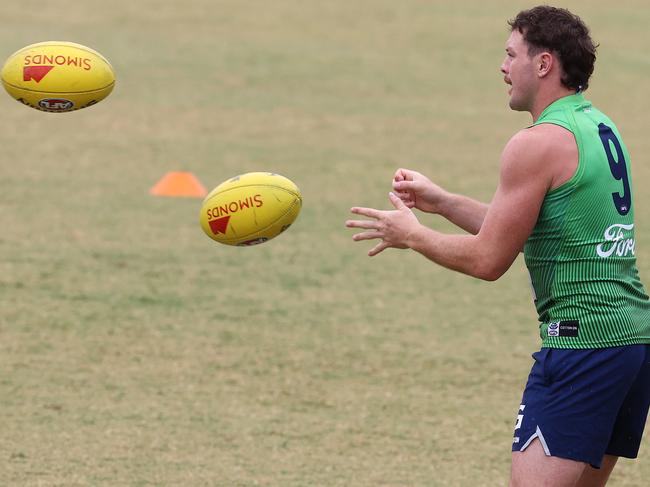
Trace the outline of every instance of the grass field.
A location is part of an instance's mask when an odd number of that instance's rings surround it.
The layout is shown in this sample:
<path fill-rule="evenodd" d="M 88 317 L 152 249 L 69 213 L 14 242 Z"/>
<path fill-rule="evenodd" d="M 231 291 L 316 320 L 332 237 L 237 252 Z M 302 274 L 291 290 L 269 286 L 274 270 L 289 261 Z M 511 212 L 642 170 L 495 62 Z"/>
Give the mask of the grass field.
<path fill-rule="evenodd" d="M 119 80 L 114 93 L 99 105 L 72 114 L 42 114 L 1 95 L 0 166 L 0 486 L 419 486 L 466 487 L 507 485 L 512 431 L 522 389 L 539 342 L 526 272 L 520 258 L 500 281 L 487 284 L 437 267 L 414 253 L 392 250 L 370 259 L 367 244 L 353 243 L 344 222 L 352 205 L 386 207 L 393 170 L 403 165 L 424 172 L 445 187 L 488 201 L 495 187 L 500 150 L 511 135 L 530 121 L 527 115 L 508 111 L 506 88 L 498 70 L 508 32 L 506 20 L 533 3 L 517 1 L 333 0 L 43 1 L 25 0 L 1 5 L 0 60 L 25 45 L 44 40 L 71 40 L 97 49 L 113 63 Z M 638 254 L 641 275 L 650 285 L 650 155 L 647 36 L 650 11 L 645 1 L 598 2 L 578 0 L 563 3 L 583 17 L 602 46 L 588 97 L 617 121 L 633 157 Z M 147 190 L 171 170 L 190 170 L 209 188 L 234 175 L 250 171 L 274 171 L 292 178 L 303 191 L 304 209 L 294 226 L 276 240 L 253 248 L 227 248 L 209 240 L 198 226 L 199 199 L 152 198 Z M 650 479 L 650 440 L 646 437 L 638 461 L 621 461 L 610 486 L 641 487 Z M 451 227 L 425 215 L 422 220 L 443 231 Z"/>

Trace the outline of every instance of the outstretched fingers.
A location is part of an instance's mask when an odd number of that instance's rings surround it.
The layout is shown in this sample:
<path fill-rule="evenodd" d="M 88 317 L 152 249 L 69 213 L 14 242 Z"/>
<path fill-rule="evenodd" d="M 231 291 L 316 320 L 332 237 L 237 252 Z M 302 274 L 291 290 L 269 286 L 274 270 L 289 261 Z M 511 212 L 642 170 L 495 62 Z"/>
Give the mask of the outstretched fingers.
<path fill-rule="evenodd" d="M 383 210 L 378 210 L 373 208 L 361 207 L 354 207 L 350 209 L 351 213 L 365 216 L 377 219 L 381 216 Z"/>
<path fill-rule="evenodd" d="M 368 256 L 372 257 L 378 254 L 387 248 L 391 246 L 390 245 L 384 241 L 382 241 L 376 245 L 369 251 L 368 252 Z"/>
<path fill-rule="evenodd" d="M 375 220 L 346 220 L 346 226 L 350 228 L 354 228 L 373 229 L 375 230 L 379 228 L 379 223 Z"/>
<path fill-rule="evenodd" d="M 380 232 L 376 231 L 369 231 L 367 232 L 363 232 L 353 235 L 352 239 L 355 241 L 369 240 L 372 239 L 382 238 L 382 234 Z"/>
<path fill-rule="evenodd" d="M 402 210 L 402 209 L 406 208 L 406 206 L 402 199 L 393 192 L 389 192 L 389 198 L 394 207 L 398 210 Z"/>

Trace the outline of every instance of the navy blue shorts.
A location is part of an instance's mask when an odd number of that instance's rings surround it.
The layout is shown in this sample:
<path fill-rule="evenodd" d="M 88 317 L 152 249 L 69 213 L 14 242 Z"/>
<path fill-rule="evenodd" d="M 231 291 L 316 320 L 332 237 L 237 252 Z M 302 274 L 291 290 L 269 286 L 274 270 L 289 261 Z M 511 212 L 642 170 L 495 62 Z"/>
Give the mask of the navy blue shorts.
<path fill-rule="evenodd" d="M 512 451 L 523 451 L 535 438 L 539 439 L 547 455 L 588 463 L 598 469 L 605 454 L 633 458 L 637 456 L 650 404 L 650 344 L 598 349 L 557 349 L 543 348 L 532 355 L 535 360 L 525 388 L 514 432 Z"/>

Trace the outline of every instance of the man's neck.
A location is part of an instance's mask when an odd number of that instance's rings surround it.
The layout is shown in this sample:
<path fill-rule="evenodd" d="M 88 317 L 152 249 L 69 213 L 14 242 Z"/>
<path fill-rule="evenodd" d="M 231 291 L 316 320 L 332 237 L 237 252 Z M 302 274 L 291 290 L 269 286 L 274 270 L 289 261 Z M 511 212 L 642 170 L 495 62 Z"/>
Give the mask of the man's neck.
<path fill-rule="evenodd" d="M 538 120 L 544 110 L 554 102 L 561 98 L 576 94 L 576 90 L 566 88 L 562 86 L 550 91 L 547 93 L 540 93 L 533 107 L 530 111 L 531 115 L 533 118 L 533 123 Z"/>

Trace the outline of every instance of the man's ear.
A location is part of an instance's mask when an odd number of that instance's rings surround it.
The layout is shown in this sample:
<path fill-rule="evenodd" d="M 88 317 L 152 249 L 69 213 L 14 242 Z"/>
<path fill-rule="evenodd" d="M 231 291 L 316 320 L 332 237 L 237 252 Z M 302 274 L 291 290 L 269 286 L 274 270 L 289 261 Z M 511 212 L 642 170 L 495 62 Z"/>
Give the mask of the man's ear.
<path fill-rule="evenodd" d="M 546 77 L 553 67 L 555 60 L 553 56 L 548 52 L 543 52 L 538 56 L 537 72 L 539 78 Z"/>

